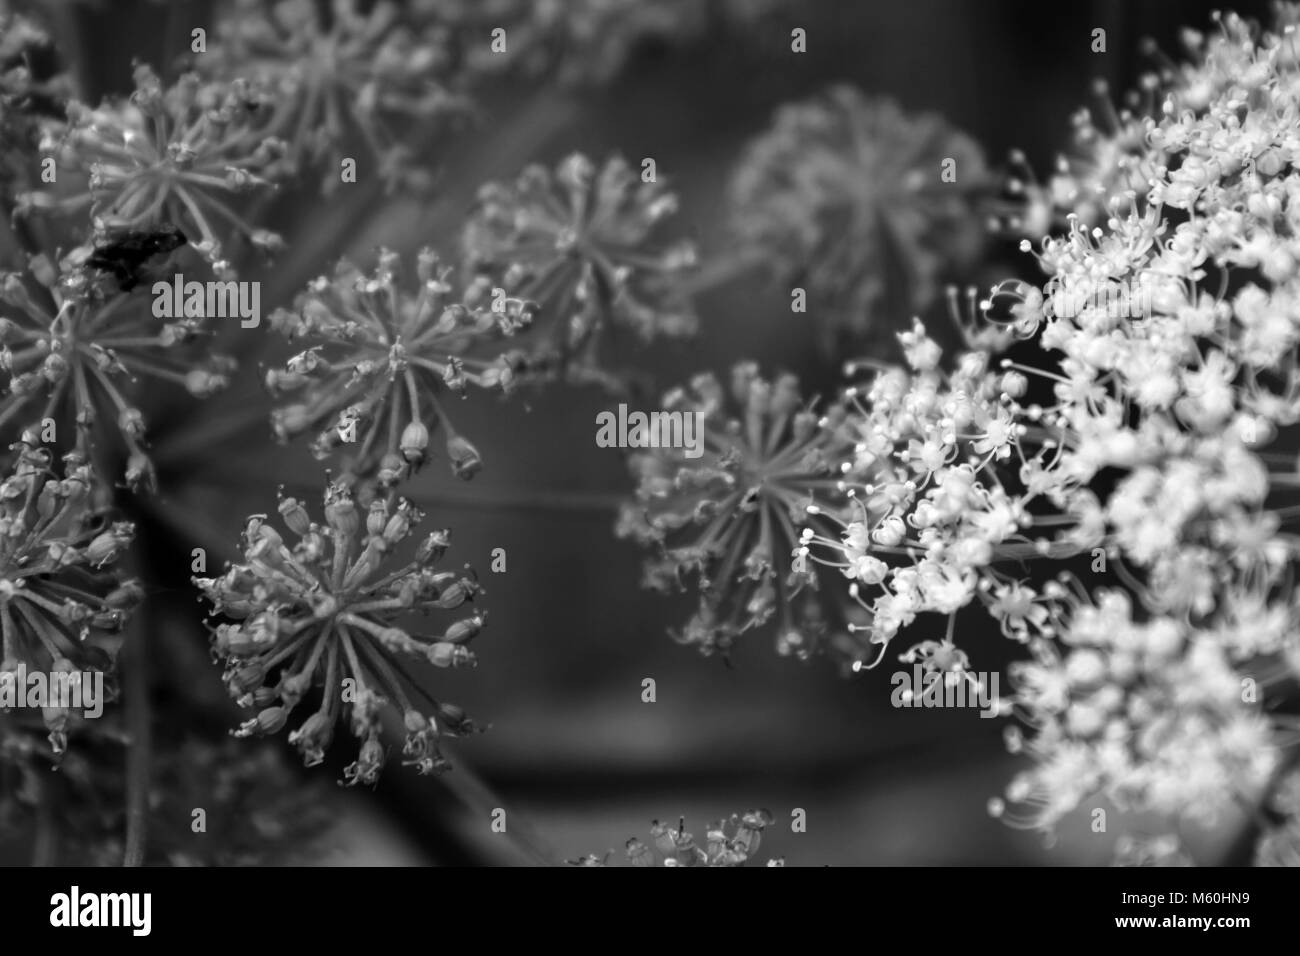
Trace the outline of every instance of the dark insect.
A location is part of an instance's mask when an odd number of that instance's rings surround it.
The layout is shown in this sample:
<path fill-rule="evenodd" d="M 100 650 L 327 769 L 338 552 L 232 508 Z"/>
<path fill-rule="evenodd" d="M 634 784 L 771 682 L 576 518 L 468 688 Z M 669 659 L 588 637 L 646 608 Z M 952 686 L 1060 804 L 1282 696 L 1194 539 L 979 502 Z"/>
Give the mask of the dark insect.
<path fill-rule="evenodd" d="M 86 264 L 103 272 L 111 273 L 117 280 L 121 291 L 130 291 L 144 279 L 140 271 L 153 257 L 171 252 L 187 243 L 188 239 L 180 229 L 170 225 L 164 225 L 154 230 L 125 232 L 103 246 L 97 246 L 87 260 Z"/>

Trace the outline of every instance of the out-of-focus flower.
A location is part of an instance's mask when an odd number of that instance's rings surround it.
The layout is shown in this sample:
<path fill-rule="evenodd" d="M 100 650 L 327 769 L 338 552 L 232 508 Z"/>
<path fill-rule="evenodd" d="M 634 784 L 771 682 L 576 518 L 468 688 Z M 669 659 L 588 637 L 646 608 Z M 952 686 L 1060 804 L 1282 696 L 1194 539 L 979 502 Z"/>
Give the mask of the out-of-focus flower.
<path fill-rule="evenodd" d="M 849 448 L 834 426 L 836 410 L 820 416 L 800 397 L 797 380 L 788 374 L 771 382 L 760 377 L 757 365 L 742 362 L 733 369 L 729 389 L 706 373 L 666 395 L 662 404 L 667 413 L 696 418 L 703 430 L 701 456 L 690 459 L 685 448 L 657 447 L 631 452 L 629 466 L 638 483 L 635 500 L 623 504 L 616 531 L 658 552 L 645 563 L 644 584 L 662 592 L 692 585 L 700 594 L 699 610 L 673 638 L 706 654 L 729 653 L 739 635 L 777 619 L 779 652 L 807 658 L 825 635 L 828 625 L 818 606 L 803 592 L 818 585 L 814 564 L 799 552 L 799 531 L 814 496 L 835 494 L 836 464 Z"/>
<path fill-rule="evenodd" d="M 377 498 L 367 509 L 359 508 L 344 485 L 330 484 L 324 496 L 325 524 L 316 523 L 297 499 L 283 498 L 277 510 L 295 542 L 291 547 L 263 516 L 250 517 L 244 536 L 243 560 L 218 578 L 194 579 L 215 613 L 234 620 L 214 629 L 214 654 L 226 663 L 225 682 L 236 702 L 257 712 L 236 731 L 237 736 L 279 734 L 315 685 L 323 688 L 319 705 L 288 734 L 309 767 L 321 763 L 341 717 L 361 744 L 358 758 L 344 770 L 346 784 L 375 784 L 387 756 L 381 736 L 383 711 L 395 707 L 406 725 L 405 761 L 423 775 L 448 769 L 438 745 L 443 736 L 460 736 L 476 729 L 460 708 L 429 699 L 432 711 L 422 710 L 414 695 L 419 688 L 406 670 L 407 662 L 425 660 L 439 667 L 470 665 L 476 661 L 468 645 L 483 627 L 485 615 L 481 610 L 452 622 L 441 634 L 414 635 L 397 625 L 407 615 L 460 608 L 481 590 L 472 575 L 433 570 L 449 544 L 448 531 L 434 531 L 419 545 L 412 560 L 400 565 L 388 554 L 409 536 L 423 515 L 404 498 L 392 503 Z"/>
<path fill-rule="evenodd" d="M 566 86 L 603 84 L 616 77 L 643 45 L 687 43 L 705 37 L 716 42 L 738 42 L 745 32 L 786 4 L 788 0 L 411 0 L 415 11 L 452 28 L 463 69 L 473 78 L 511 72 L 531 80 L 546 74 Z M 504 49 L 492 45 L 492 30 L 504 29 Z"/>
<path fill-rule="evenodd" d="M 1300 772 L 1292 768 L 1279 775 L 1265 810 L 1273 818 L 1265 828 L 1256 846 L 1255 866 L 1300 866 Z"/>
<path fill-rule="evenodd" d="M 677 198 L 659 181 L 646 182 L 622 158 L 614 157 L 599 168 L 578 153 L 562 161 L 553 172 L 542 166 L 529 166 L 512 185 L 490 184 L 480 190 L 477 209 L 466 224 L 462 239 L 467 271 L 493 286 L 494 308 L 506 309 L 506 296 L 538 303 L 538 314 L 527 337 L 530 358 L 536 366 L 599 366 L 596 350 L 603 331 L 623 328 L 646 340 L 659 336 L 682 336 L 694 332 L 696 320 L 684 285 L 696 262 L 690 242 L 663 243 L 658 237 L 662 222 L 677 209 Z"/>
<path fill-rule="evenodd" d="M 924 310 L 937 297 L 944 273 L 969 265 L 981 251 L 986 231 L 977 204 L 993 183 L 978 144 L 933 114 L 907 115 L 893 101 L 870 98 L 850 86 L 838 86 L 811 100 L 780 107 L 771 128 L 746 147 L 733 175 L 728 197 L 732 229 L 742 249 L 776 271 L 782 281 L 807 290 L 809 312 L 830 323 L 832 331 L 860 338 L 883 320 Z M 943 181 L 944 163 L 952 159 L 955 181 Z"/>
<path fill-rule="evenodd" d="M 0 208 L 7 214 L 12 214 L 16 194 L 31 188 L 39 176 L 40 168 L 38 148 L 43 124 L 52 117 L 61 117 L 71 84 L 66 74 L 59 71 L 50 37 L 33 21 L 0 5 Z"/>
<path fill-rule="evenodd" d="M 761 843 L 763 831 L 772 824 L 773 818 L 768 810 L 758 809 L 732 815 L 708 826 L 704 845 L 700 846 L 693 835 L 685 830 L 684 817 L 676 828 L 656 820 L 651 822 L 651 846 L 636 838 L 629 839 L 625 845 L 625 855 L 633 866 L 648 867 L 665 866 L 741 867 L 753 861 Z M 568 862 L 576 866 L 606 866 L 608 857 L 590 855 Z M 784 860 L 769 860 L 767 866 L 784 865 Z"/>
<path fill-rule="evenodd" d="M 267 375 L 267 384 L 274 392 L 292 394 L 292 401 L 273 413 L 273 428 L 282 441 L 316 430 L 312 451 L 319 459 L 339 450 L 352 451 L 347 467 L 353 476 L 376 477 L 383 490 L 408 477 L 425 461 L 432 438 L 441 426 L 452 469 L 459 477 L 470 478 L 482 464 L 474 447 L 453 428 L 444 399 L 448 393 L 464 397 L 469 387 L 510 390 L 518 362 L 498 347 L 527 319 L 526 314 L 494 311 L 479 289 L 459 294 L 451 282 L 451 273 L 429 249 L 418 256 L 414 291 L 402 285 L 400 256 L 384 249 L 369 276 L 344 259 L 331 276 L 315 279 L 290 310 L 278 310 L 270 319 L 271 326 L 307 348 Z M 497 356 L 490 357 L 492 343 L 498 344 Z"/>
<path fill-rule="evenodd" d="M 90 672 L 110 672 L 113 662 L 94 638 L 119 632 L 144 593 L 137 582 L 122 580 L 110 567 L 130 544 L 134 530 L 129 522 L 106 523 L 96 508 L 95 480 L 87 464 L 77 455 L 67 455 L 62 480 L 51 471 L 49 451 L 23 441 L 16 446 L 17 457 L 0 486 L 0 631 L 3 637 L 0 681 L 16 681 L 21 668 L 30 673 L 65 673 L 83 681 Z M 67 732 L 76 717 L 69 707 L 51 701 L 42 712 L 53 755 L 58 756 L 67 748 Z"/>
<path fill-rule="evenodd" d="M 96 109 L 77 102 L 69 104 L 67 125 L 51 132 L 51 153 L 60 168 L 85 174 L 84 188 L 71 193 L 37 190 L 20 197 L 20 208 L 72 214 L 89 210 L 98 232 L 110 234 L 151 227 L 167 221 L 180 227 L 220 274 L 234 274 L 226 258 L 228 238 L 239 237 L 268 252 L 280 248 L 280 236 L 252 225 L 240 212 L 246 196 L 265 193 L 291 170 L 284 160 L 285 142 L 268 134 L 264 124 L 271 102 L 266 93 L 246 81 L 206 82 L 191 72 L 166 87 L 149 66 L 137 65 L 134 72 L 135 90 L 128 100 L 109 100 Z"/>
<path fill-rule="evenodd" d="M 1064 579 L 1045 589 L 1052 608 L 1054 638 L 1032 642 L 1033 660 L 1012 665 L 1016 712 L 1034 732 L 1031 737 L 1009 727 L 1009 749 L 1033 756 L 1034 766 L 1018 774 L 992 810 L 1013 825 L 1049 830 L 1085 799 L 1099 794 L 1120 808 L 1213 826 L 1243 800 L 1254 800 L 1279 765 L 1278 733 L 1285 730 L 1287 719 L 1272 720 L 1251 698 L 1218 637 L 1170 615 L 1136 619 L 1132 601 L 1123 591 L 1103 590 L 1091 597 L 1072 580 Z"/>
<path fill-rule="evenodd" d="M 174 866 L 251 866 L 297 862 L 305 848 L 315 848 L 337 817 L 331 794 L 318 778 L 304 781 L 277 747 L 227 739 L 213 742 L 185 734 L 179 739 L 166 732 L 154 736 L 148 797 L 150 821 L 146 864 Z M 121 769 L 131 740 L 108 714 L 79 728 L 87 740 L 61 757 L 57 773 L 51 773 L 47 751 L 27 724 L 16 723 L 15 715 L 0 715 L 0 826 L 10 833 L 38 834 L 51 806 L 57 806 L 57 839 L 34 839 L 38 852 L 48 853 L 43 865 L 121 866 L 125 849 L 126 795 Z M 204 827 L 195 832 L 193 810 L 202 807 Z"/>
<path fill-rule="evenodd" d="M 389 189 L 426 187 L 432 179 L 430 170 L 418 168 L 401 135 L 404 131 L 464 113 L 467 103 L 443 84 L 447 63 L 445 31 L 432 26 L 416 29 L 402 21 L 400 5 L 385 0 L 369 6 L 353 0 L 335 0 L 325 8 L 312 0 L 230 0 L 221 7 L 211 51 L 197 57 L 196 67 L 205 75 L 226 80 L 248 78 L 271 95 L 264 130 L 287 141 L 293 162 L 323 169 L 322 188 L 328 193 L 341 183 L 340 162 L 344 157 L 378 163 L 378 172 Z"/>
<path fill-rule="evenodd" d="M 105 427 L 114 430 L 125 450 L 127 484 L 133 487 L 151 487 L 154 476 L 144 446 L 145 424 L 141 412 L 131 403 L 132 385 L 142 378 L 183 385 L 193 395 L 203 397 L 226 386 L 235 363 L 229 357 L 213 354 L 200 358 L 184 347 L 203 337 L 202 320 L 183 317 L 166 323 L 153 317 L 147 299 L 116 294 L 105 299 L 93 288 L 84 264 L 84 247 L 55 264 L 45 254 L 33 257 L 26 272 L 0 274 L 0 369 L 8 374 L 0 400 L 0 425 L 13 425 L 20 414 L 29 416 L 31 422 L 17 421 L 44 436 L 48 418 L 57 430 L 75 428 L 77 453 L 89 461 Z"/>

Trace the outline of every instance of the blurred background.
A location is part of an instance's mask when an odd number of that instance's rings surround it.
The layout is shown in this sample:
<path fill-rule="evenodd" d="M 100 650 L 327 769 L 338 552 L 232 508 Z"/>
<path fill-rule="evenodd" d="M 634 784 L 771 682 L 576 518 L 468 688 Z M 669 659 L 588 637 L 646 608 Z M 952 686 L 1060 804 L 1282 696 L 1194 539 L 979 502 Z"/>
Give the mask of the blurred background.
<path fill-rule="evenodd" d="M 665 599 L 639 588 L 640 549 L 613 536 L 615 503 L 633 489 L 620 452 L 594 446 L 594 418 L 611 400 L 597 389 L 555 387 L 506 399 L 474 395 L 460 409 L 456 426 L 476 443 L 486 466 L 471 483 L 456 481 L 436 459 L 407 491 L 428 513 L 427 526 L 454 529 L 453 564 L 473 563 L 485 587 L 488 626 L 476 642 L 477 670 L 430 673 L 430 684 L 491 729 L 447 747 L 458 769 L 434 782 L 390 765 L 374 792 L 337 789 L 337 766 L 301 772 L 288 746 L 269 745 L 326 820 L 321 835 L 285 846 L 287 857 L 332 864 L 559 862 L 645 838 L 651 819 L 684 820 L 693 833 L 732 811 L 764 806 L 776 817 L 762 851 L 796 865 L 1105 864 L 1120 831 L 1141 832 L 1151 821 L 1130 820 L 1093 835 L 1087 814 L 1065 822 L 1055 847 L 989 817 L 986 807 L 1017 768 L 1001 742 L 1004 721 L 980 719 L 974 710 L 893 709 L 887 667 L 845 679 L 829 661 L 778 658 L 770 631 L 746 636 L 729 666 L 671 642 L 665 631 L 689 615 L 692 598 Z M 1176 57 L 1180 27 L 1209 28 L 1213 3 L 1104 0 L 1077 3 L 805 0 L 778 8 L 748 32 L 639 43 L 615 79 L 566 91 L 503 80 L 484 92 L 482 120 L 435 150 L 442 177 L 431 205 L 348 193 L 326 206 L 277 209 L 285 234 L 302 237 L 263 278 L 266 312 L 345 252 L 366 264 L 378 244 L 408 252 L 429 244 L 454 256 L 457 233 L 481 181 L 510 179 L 529 162 L 553 163 L 572 151 L 653 158 L 681 198 L 677 227 L 698 242 L 703 260 L 727 249 L 723 202 L 727 182 L 745 143 L 766 129 L 776 108 L 842 82 L 898 101 L 907 111 L 934 111 L 975 139 L 995 167 L 1016 147 L 1044 177 L 1070 141 L 1072 112 L 1095 102 L 1093 80 L 1126 90 L 1151 63 L 1137 52 L 1145 36 Z M 162 581 L 144 625 L 157 706 L 165 710 L 183 696 L 183 731 L 216 740 L 232 723 L 188 583 L 188 553 L 196 541 L 229 558 L 246 514 L 272 510 L 276 483 L 322 472 L 303 447 L 271 448 L 255 359 L 236 388 L 187 417 L 161 397 L 152 417 L 163 489 L 141 558 Z M 647 372 L 657 393 L 705 369 L 722 373 L 742 357 L 799 375 L 807 395 L 832 390 L 848 354 L 826 354 L 809 326 L 818 316 L 791 314 L 788 289 L 744 272 L 701 293 L 697 339 L 620 353 L 621 363 Z M 73 34 L 83 83 L 102 92 L 129 90 L 131 56 L 165 62 L 211 10 L 204 2 L 49 3 L 46 12 Z M 958 637 L 975 670 L 1003 671 L 1009 643 L 979 622 Z M 946 278 L 983 285 L 1003 276 L 1032 274 L 1010 240 L 993 242 L 976 272 Z M 1236 837 L 1231 825 L 1192 841 L 1201 862 L 1231 861 Z M 893 359 L 892 335 L 911 315 L 879 318 L 861 349 Z M 808 54 L 789 56 L 790 28 L 807 29 Z M 1107 53 L 1090 52 L 1091 30 L 1107 30 Z M 505 835 L 489 828 L 494 808 L 508 812 Z M 489 571 L 494 548 L 506 549 L 506 572 Z M 795 809 L 806 811 L 806 833 L 790 832 Z M 642 703 L 644 678 L 656 681 L 656 702 Z M 1260 17 L 1265 3 L 1236 4 L 1242 15 Z"/>

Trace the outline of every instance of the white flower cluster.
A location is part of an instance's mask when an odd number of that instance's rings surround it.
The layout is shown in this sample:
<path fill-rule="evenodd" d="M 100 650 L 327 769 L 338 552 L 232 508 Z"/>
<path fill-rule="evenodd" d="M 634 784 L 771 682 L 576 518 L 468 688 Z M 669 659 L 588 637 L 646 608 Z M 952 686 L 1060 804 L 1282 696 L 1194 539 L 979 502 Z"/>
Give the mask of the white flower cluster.
<path fill-rule="evenodd" d="M 1295 461 L 1263 450 L 1298 419 L 1295 348 L 1300 338 L 1300 201 L 1300 76 L 1292 27 L 1262 36 L 1230 14 L 1216 38 L 1187 37 L 1196 63 L 1177 72 L 1158 115 L 1143 121 L 1152 175 L 1144 191 L 1129 189 L 1108 198 L 1109 219 L 1089 229 L 1076 217 L 1067 235 L 1045 240 L 1038 255 L 1058 294 L 1077 302 L 1101 301 L 1100 289 L 1122 287 L 1150 306 L 1148 314 L 1127 318 L 1095 305 L 1064 314 L 1027 297 L 1019 326 L 1058 361 L 1045 373 L 1056 397 L 1044 417 L 1061 438 L 1055 493 L 1061 500 L 1106 490 L 1089 516 L 1141 609 L 1117 593 L 1091 600 L 1062 588 L 1058 641 L 1038 648 L 1039 661 L 1022 669 L 1021 704 L 1037 734 L 1030 746 L 1039 764 L 1014 782 L 1007 795 L 1030 805 L 1035 825 L 1050 825 L 1087 793 L 1101 790 L 1122 804 L 1209 821 L 1238 796 L 1253 797 L 1267 784 L 1293 734 L 1285 720 L 1262 707 L 1260 686 L 1296 676 L 1295 596 L 1289 579 L 1296 541 L 1286 527 L 1295 508 L 1284 501 L 1297 478 Z"/>
<path fill-rule="evenodd" d="M 1034 591 L 993 567 L 994 559 L 1026 558 L 1043 552 L 1045 543 L 1032 542 L 1023 532 L 1032 524 L 1027 508 L 1038 492 L 1017 480 L 1018 475 L 1031 477 L 1043 462 L 1026 461 L 1022 442 L 1030 431 L 1027 412 L 1017 400 L 1028 384 L 1020 371 L 995 372 L 989 351 L 975 348 L 960 354 L 951 373 L 941 369 L 942 350 L 918 320 L 910 331 L 898 335 L 909 369 L 886 368 L 867 386 L 846 391 L 848 414 L 839 425 L 853 442 L 852 458 L 842 464 L 839 488 L 848 499 L 837 539 L 806 528 L 800 543 L 812 560 L 837 568 L 850 580 L 849 595 L 867 612 L 867 624 L 850 624 L 850 631 L 865 633 L 869 644 L 879 648 L 869 667 L 882 660 L 890 641 L 924 612 L 948 616 L 948 637 L 941 645 L 928 640 L 913 650 L 931 667 L 947 671 L 964 667 L 964 656 L 954 655 L 951 640 L 956 613 L 979 596 L 1012 635 L 1027 641 L 1029 626 L 1043 623 L 1047 613 L 1034 605 Z M 823 516 L 823 508 L 813 504 L 809 513 Z"/>
<path fill-rule="evenodd" d="M 851 579 L 850 594 L 869 614 L 864 630 L 881 658 L 892 639 L 925 611 L 948 616 L 947 636 L 909 651 L 939 670 L 963 670 L 968 658 L 954 645 L 955 613 L 978 598 L 1031 657 L 1014 670 L 1015 712 L 1033 731 L 1010 733 L 1010 746 L 1035 758 L 991 810 L 1018 823 L 1048 830 L 1085 799 L 1101 794 L 1120 806 L 1212 823 L 1237 799 L 1260 799 L 1294 742 L 1294 720 L 1262 700 L 1280 682 L 1300 679 L 1300 641 L 1292 569 L 1300 469 L 1283 444 L 1300 413 L 1300 52 L 1294 32 L 1298 8 L 1283 8 L 1274 33 L 1261 32 L 1236 16 L 1222 15 L 1215 36 L 1186 35 L 1192 62 L 1144 82 L 1156 109 L 1112 115 L 1111 133 L 1087 125 L 1091 161 L 1063 165 L 1051 193 L 1075 205 L 1063 233 L 1045 238 L 1035 254 L 1049 279 L 1044 290 L 1013 282 L 996 287 L 993 298 L 1014 304 L 1002 331 L 1023 341 L 999 361 L 996 335 L 958 357 L 952 372 L 940 371 L 940 349 L 919 324 L 900 338 L 910 370 L 885 370 L 867 387 L 851 391 L 854 459 L 843 464 L 840 488 L 849 498 L 839 540 L 805 531 L 803 546 Z M 1102 587 L 1087 588 L 1069 573 L 1015 579 L 1002 570 L 1008 560 L 1062 559 L 1088 557 Z"/>

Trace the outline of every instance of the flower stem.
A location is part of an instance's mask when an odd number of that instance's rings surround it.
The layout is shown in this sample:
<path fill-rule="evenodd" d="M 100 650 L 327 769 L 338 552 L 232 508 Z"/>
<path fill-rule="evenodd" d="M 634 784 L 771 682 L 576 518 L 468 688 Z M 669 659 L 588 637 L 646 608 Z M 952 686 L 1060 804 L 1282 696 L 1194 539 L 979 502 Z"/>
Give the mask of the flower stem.
<path fill-rule="evenodd" d="M 461 510 L 500 511 L 575 512 L 604 513 L 615 511 L 624 500 L 624 496 L 606 493 L 579 493 L 540 491 L 515 492 L 508 491 L 502 492 L 470 493 L 466 492 L 438 492 L 412 497 L 413 502 L 423 510 L 438 508 L 449 508 Z"/>
<path fill-rule="evenodd" d="M 56 796 L 56 788 L 50 786 L 47 780 L 38 778 L 37 785 L 39 789 L 37 807 L 36 835 L 33 848 L 32 867 L 49 867 L 54 865 L 57 853 L 57 808 L 54 803 Z"/>
<path fill-rule="evenodd" d="M 151 765 L 151 713 L 145 640 L 148 626 L 138 628 L 125 648 L 124 691 L 127 728 L 130 738 L 126 751 L 127 792 L 126 797 L 126 840 L 123 867 L 138 867 L 144 864 L 147 836 L 147 810 Z"/>

